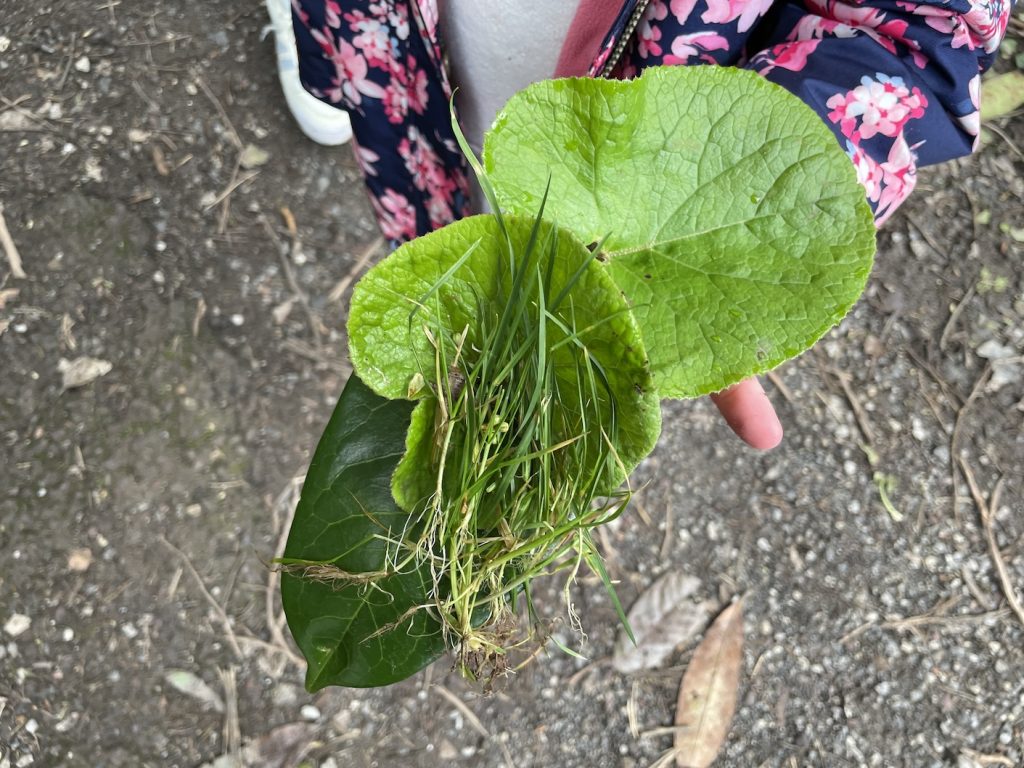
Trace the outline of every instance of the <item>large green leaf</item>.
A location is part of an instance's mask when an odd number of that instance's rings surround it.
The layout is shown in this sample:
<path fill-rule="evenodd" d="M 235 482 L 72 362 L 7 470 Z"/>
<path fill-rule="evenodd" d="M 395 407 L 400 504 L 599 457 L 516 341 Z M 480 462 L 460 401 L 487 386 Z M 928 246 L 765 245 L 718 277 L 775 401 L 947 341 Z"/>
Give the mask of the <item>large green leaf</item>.
<path fill-rule="evenodd" d="M 329 685 L 364 687 L 386 685 L 408 677 L 441 655 L 445 648 L 439 624 L 428 610 L 411 610 L 430 603 L 431 575 L 411 569 L 361 584 L 357 576 L 390 570 L 384 537 L 401 537 L 409 516 L 396 506 L 391 494 L 390 478 L 403 452 L 413 404 L 377 396 L 353 374 L 343 392 L 311 462 L 287 542 L 284 559 L 293 568 L 302 563 L 330 563 L 341 572 L 357 577 L 349 581 L 339 578 L 328 584 L 288 573 L 282 575 L 282 599 L 289 626 L 308 663 L 306 686 L 311 692 Z"/>
<path fill-rule="evenodd" d="M 506 301 L 509 284 L 501 230 L 493 215 L 470 217 L 407 243 L 370 270 L 354 289 L 348 325 L 351 357 L 356 370 L 371 389 L 388 398 L 409 398 L 412 381 L 435 381 L 435 351 L 422 327 L 437 322 L 452 335 L 469 329 L 464 347 L 468 355 L 481 347 L 479 312 L 488 302 L 499 307 Z M 652 386 L 646 353 L 635 321 L 619 290 L 583 244 L 566 231 L 557 230 L 557 249 L 551 274 L 551 294 L 556 295 L 578 275 L 556 314 L 577 329 L 589 352 L 604 369 L 614 395 L 618 427 L 616 446 L 622 465 L 608 468 L 616 486 L 635 465 L 652 450 L 660 430 L 659 398 Z M 400 502 L 408 501 L 407 490 L 424 487 L 425 478 L 414 477 L 413 456 L 425 455 L 425 446 L 409 445 L 409 459 L 402 464 L 396 487 Z M 507 233 L 515 251 L 522 250 L 529 240 L 536 212 L 529 217 L 506 217 Z M 566 388 L 563 403 L 572 401 L 577 383 L 572 377 L 573 366 L 563 365 L 556 386 Z M 430 438 L 432 417 L 423 411 L 417 434 Z M 540 228 L 540 241 L 556 234 L 552 225 L 544 223 Z M 552 323 L 547 335 L 554 343 L 562 332 Z M 422 300 L 426 305 L 410 320 L 410 313 Z M 601 434 L 586 434 L 585 440 L 601 441 Z M 449 338 L 448 360 L 454 358 L 454 346 Z M 557 435 L 560 440 L 577 435 Z"/>
<path fill-rule="evenodd" d="M 504 206 L 515 213 L 534 212 L 550 178 L 550 196 L 544 213 L 588 243 L 604 237 L 608 271 L 631 301 L 649 353 L 656 388 L 665 397 L 691 397 L 715 391 L 803 352 L 845 315 L 862 291 L 871 267 L 875 232 L 871 214 L 848 158 L 822 120 L 796 97 L 751 72 L 714 67 L 653 67 L 633 82 L 580 79 L 545 81 L 531 86 L 510 99 L 484 142 L 484 165 Z"/>

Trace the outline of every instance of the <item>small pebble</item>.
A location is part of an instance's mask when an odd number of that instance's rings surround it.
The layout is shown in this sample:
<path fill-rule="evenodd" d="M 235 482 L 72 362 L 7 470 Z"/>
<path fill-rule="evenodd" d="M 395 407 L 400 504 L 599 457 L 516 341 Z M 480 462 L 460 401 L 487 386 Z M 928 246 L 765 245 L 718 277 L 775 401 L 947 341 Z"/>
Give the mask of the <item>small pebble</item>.
<path fill-rule="evenodd" d="M 10 637 L 16 637 L 24 633 L 31 625 L 31 618 L 23 614 L 17 613 L 13 613 L 4 625 L 4 630 Z"/>
<path fill-rule="evenodd" d="M 300 714 L 303 719 L 312 722 L 318 721 L 321 716 L 321 712 L 316 706 L 306 704 L 300 710 Z"/>
<path fill-rule="evenodd" d="M 83 56 L 75 61 L 74 66 L 75 70 L 81 73 L 88 73 L 91 69 L 91 62 L 87 56 Z"/>
<path fill-rule="evenodd" d="M 70 551 L 68 557 L 67 566 L 70 571 L 77 572 L 85 572 L 90 567 L 92 560 L 92 554 L 90 549 L 86 548 L 78 548 Z"/>

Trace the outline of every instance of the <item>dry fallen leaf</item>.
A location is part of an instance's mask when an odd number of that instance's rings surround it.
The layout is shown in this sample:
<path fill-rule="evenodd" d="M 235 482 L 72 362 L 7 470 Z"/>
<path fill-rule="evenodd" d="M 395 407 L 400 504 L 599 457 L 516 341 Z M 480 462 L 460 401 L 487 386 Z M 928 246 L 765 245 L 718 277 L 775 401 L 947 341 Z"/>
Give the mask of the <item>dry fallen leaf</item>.
<path fill-rule="evenodd" d="M 268 161 L 270 157 L 269 152 L 251 143 L 246 145 L 240 154 L 239 159 L 239 163 L 243 169 L 247 170 L 265 165 Z"/>
<path fill-rule="evenodd" d="M 674 748 L 676 764 L 679 768 L 708 768 L 714 761 L 728 733 L 735 709 L 742 661 L 743 628 L 742 601 L 727 607 L 715 621 L 696 650 L 684 676 L 678 698 L 675 722 L 677 729 Z"/>
<path fill-rule="evenodd" d="M 1006 115 L 1024 105 L 1024 72 L 1014 70 L 1001 74 L 992 76 L 982 81 L 981 107 L 981 120 L 986 121 Z"/>
<path fill-rule="evenodd" d="M 700 579 L 677 572 L 669 572 L 648 588 L 631 607 L 627 617 L 636 639 L 635 647 L 623 628 L 616 646 L 612 663 L 620 673 L 630 673 L 659 667 L 668 659 L 677 647 L 697 634 L 707 623 L 710 614 L 709 603 L 695 603 L 692 598 L 701 585 Z"/>
<path fill-rule="evenodd" d="M 176 690 L 212 707 L 217 712 L 221 714 L 224 710 L 224 703 L 221 697 L 200 678 L 187 670 L 170 670 L 165 675 L 165 680 Z"/>
<path fill-rule="evenodd" d="M 166 176 L 170 174 L 171 169 L 167 162 L 163 150 L 157 145 L 155 144 L 151 146 L 151 153 L 154 166 L 160 176 Z"/>
<path fill-rule="evenodd" d="M 58 364 L 58 370 L 62 375 L 62 388 L 67 390 L 83 386 L 102 376 L 106 375 L 112 368 L 112 364 L 104 360 L 84 356 L 69 360 L 61 358 Z"/>

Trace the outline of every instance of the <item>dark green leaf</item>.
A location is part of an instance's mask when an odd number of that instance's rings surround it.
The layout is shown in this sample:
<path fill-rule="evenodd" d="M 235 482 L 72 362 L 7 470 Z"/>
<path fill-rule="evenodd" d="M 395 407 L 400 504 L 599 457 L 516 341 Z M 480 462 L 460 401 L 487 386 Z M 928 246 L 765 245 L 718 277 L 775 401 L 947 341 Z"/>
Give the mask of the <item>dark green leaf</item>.
<path fill-rule="evenodd" d="M 283 561 L 291 571 L 282 575 L 282 599 L 289 626 L 308 663 L 306 687 L 312 692 L 329 685 L 364 687 L 388 685 L 412 675 L 442 654 L 445 648 L 439 624 L 428 610 L 414 608 L 430 604 L 431 575 L 405 566 L 402 571 L 367 582 L 365 575 L 392 570 L 385 538 L 400 538 L 409 516 L 396 506 L 391 494 L 391 476 L 404 451 L 413 403 L 376 396 L 353 374 L 345 388 L 314 455 L 291 528 Z M 334 578 L 332 584 L 296 575 L 304 563 L 329 563 L 341 574 L 349 574 L 352 578 Z"/>

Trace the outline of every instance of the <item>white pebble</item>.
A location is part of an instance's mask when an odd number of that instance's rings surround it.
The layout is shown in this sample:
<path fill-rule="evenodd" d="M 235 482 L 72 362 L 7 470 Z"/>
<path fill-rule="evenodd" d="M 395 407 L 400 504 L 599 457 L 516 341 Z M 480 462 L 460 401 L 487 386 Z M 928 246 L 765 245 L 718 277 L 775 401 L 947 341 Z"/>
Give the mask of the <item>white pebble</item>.
<path fill-rule="evenodd" d="M 237 327 L 239 327 L 243 325 L 245 321 L 244 315 L 240 314 L 234 314 L 230 316 L 230 322 Z"/>
<path fill-rule="evenodd" d="M 81 73 L 88 73 L 91 69 L 91 62 L 87 56 L 83 56 L 75 61 L 74 66 L 75 70 Z"/>
<path fill-rule="evenodd" d="M 311 722 L 320 720 L 321 714 L 320 709 L 313 705 L 304 705 L 300 710 L 300 714 L 303 719 Z"/>
<path fill-rule="evenodd" d="M 28 630 L 31 625 L 31 618 L 23 614 L 17 613 L 13 613 L 4 625 L 4 631 L 12 637 L 16 637 Z"/>
<path fill-rule="evenodd" d="M 62 633 L 62 637 L 63 641 L 67 642 L 71 642 L 74 638 L 74 630 L 69 627 L 64 629 Z"/>

